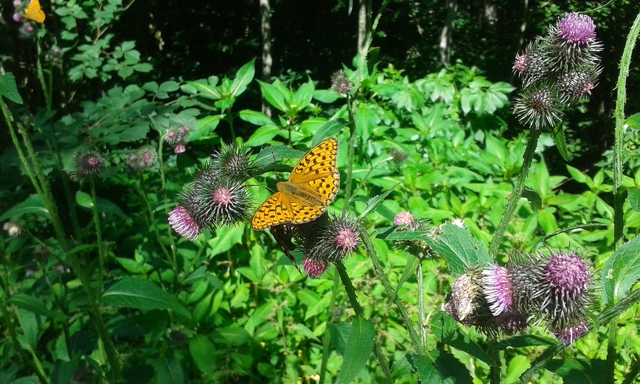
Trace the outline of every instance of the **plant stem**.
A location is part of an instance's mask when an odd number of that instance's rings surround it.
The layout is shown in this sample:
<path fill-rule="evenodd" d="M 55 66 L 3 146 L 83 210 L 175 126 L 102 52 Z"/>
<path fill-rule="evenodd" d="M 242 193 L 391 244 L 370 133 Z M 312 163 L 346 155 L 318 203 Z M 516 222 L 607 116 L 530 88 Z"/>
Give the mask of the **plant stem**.
<path fill-rule="evenodd" d="M 363 234 L 362 236 L 366 251 L 372 261 L 376 274 L 381 281 L 389 297 L 395 298 L 394 301 L 405 323 L 405 326 L 409 333 L 415 351 L 420 354 L 425 354 L 426 350 L 422 348 L 422 344 L 419 336 L 415 329 L 408 313 L 401 300 L 397 296 L 395 291 L 392 287 L 385 274 L 379 259 L 378 258 L 371 240 L 367 234 Z"/>
<path fill-rule="evenodd" d="M 614 112 L 615 120 L 615 133 L 613 159 L 614 157 L 613 171 L 614 175 L 613 179 L 614 207 L 614 248 L 617 248 L 623 237 L 623 222 L 622 207 L 625 198 L 624 193 L 621 193 L 620 188 L 622 184 L 622 166 L 623 142 L 625 117 L 624 108 L 626 100 L 626 80 L 628 76 L 632 53 L 637 39 L 640 32 L 640 12 L 636 17 L 628 36 L 620 63 L 620 69 L 617 84 L 617 93 L 616 108 Z"/>
<path fill-rule="evenodd" d="M 347 212 L 350 206 L 349 202 L 351 198 L 353 189 L 353 175 L 353 166 L 355 153 L 356 137 L 355 133 L 356 129 L 355 115 L 353 112 L 353 100 L 347 94 L 347 109 L 350 117 L 349 130 L 350 133 L 349 138 L 348 154 L 346 178 L 345 185 L 345 196 L 344 200 L 343 213 Z"/>
<path fill-rule="evenodd" d="M 350 302 L 357 316 L 363 319 L 366 319 L 360 306 L 353 286 L 344 265 L 340 262 L 335 263 L 339 274 Z M 392 383 L 391 373 L 386 360 L 379 345 L 377 338 L 374 344 L 374 352 L 388 383 Z"/>
<path fill-rule="evenodd" d="M 334 279 L 331 297 L 331 300 L 328 312 L 330 314 L 327 320 L 327 326 L 324 333 L 322 342 L 323 346 L 322 360 L 321 364 L 319 384 L 324 384 L 326 376 L 327 370 L 328 360 L 330 352 L 330 331 L 329 327 L 332 322 L 333 324 L 333 315 L 337 298 L 338 289 L 339 285 L 339 274 L 334 274 Z"/>
<path fill-rule="evenodd" d="M 489 247 L 489 254 L 496 256 L 508 225 L 521 197 L 535 151 L 540 134 L 540 130 L 531 130 L 530 138 L 525 151 L 523 164 L 509 201 L 494 235 Z"/>
<path fill-rule="evenodd" d="M 100 221 L 97 203 L 97 197 L 94 180 L 91 177 L 90 184 L 94 225 L 96 230 L 100 267 L 99 272 L 99 286 L 102 291 L 102 283 L 105 272 L 106 258 L 106 253 L 104 247 L 104 243 L 102 237 Z"/>
<path fill-rule="evenodd" d="M 419 261 L 417 268 L 417 276 L 416 276 L 418 284 L 418 307 L 419 323 L 420 337 L 421 343 L 423 350 L 426 350 L 426 340 L 425 317 L 424 294 L 423 270 L 422 265 L 422 261 Z M 395 294 L 394 297 L 398 297 Z"/>

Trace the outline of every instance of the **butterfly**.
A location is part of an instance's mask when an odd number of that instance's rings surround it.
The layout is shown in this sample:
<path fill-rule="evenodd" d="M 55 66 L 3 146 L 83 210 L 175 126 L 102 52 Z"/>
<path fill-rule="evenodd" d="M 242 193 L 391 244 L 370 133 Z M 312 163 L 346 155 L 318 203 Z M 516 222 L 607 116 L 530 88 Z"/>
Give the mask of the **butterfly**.
<path fill-rule="evenodd" d="M 252 218 L 252 226 L 254 230 L 262 230 L 279 224 L 300 224 L 313 221 L 326 211 L 326 207 L 332 203 L 339 189 L 340 174 L 336 167 L 337 161 L 338 141 L 334 139 L 327 139 L 318 144 L 302 157 L 291 173 L 288 181 L 276 184 L 278 191 L 261 204 Z"/>
<path fill-rule="evenodd" d="M 45 18 L 45 14 L 42 10 L 40 5 L 39 0 L 31 0 L 24 15 L 26 19 L 32 20 L 38 23 L 44 23 Z"/>

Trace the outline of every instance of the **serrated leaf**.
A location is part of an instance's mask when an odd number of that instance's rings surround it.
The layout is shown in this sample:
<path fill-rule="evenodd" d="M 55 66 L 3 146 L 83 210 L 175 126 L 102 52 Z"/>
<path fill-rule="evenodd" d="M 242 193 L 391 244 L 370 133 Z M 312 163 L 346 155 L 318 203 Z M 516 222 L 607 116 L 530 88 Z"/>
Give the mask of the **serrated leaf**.
<path fill-rule="evenodd" d="M 465 366 L 451 354 L 441 349 L 434 349 L 427 355 L 414 354 L 412 353 L 407 355 L 407 358 L 414 367 L 417 373 L 419 378 L 422 383 L 439 384 L 457 383 L 466 384 L 472 384 L 473 380 Z"/>
<path fill-rule="evenodd" d="M 430 238 L 424 240 L 448 262 L 450 268 L 454 275 L 462 274 L 468 269 L 480 265 L 484 265 L 494 261 L 484 248 L 483 244 L 476 240 L 466 228 L 461 228 L 448 223 L 442 227 L 442 233 L 437 240 Z"/>
<path fill-rule="evenodd" d="M 106 305 L 112 305 L 118 307 L 123 307 L 134 308 L 144 310 L 162 309 L 171 310 L 190 318 L 190 314 L 181 303 L 174 298 L 151 281 L 135 277 L 126 277 L 112 286 L 102 295 L 101 302 Z"/>
<path fill-rule="evenodd" d="M 335 383 L 340 384 L 348 384 L 354 379 L 366 364 L 373 349 L 375 341 L 375 335 L 374 326 L 372 321 L 357 317 L 353 319 L 346 347 L 342 366 Z"/>
<path fill-rule="evenodd" d="M 594 384 L 606 382 L 607 365 L 605 361 L 600 359 L 582 360 L 584 359 L 571 359 L 563 360 L 555 359 L 545 363 L 545 368 L 562 378 L 564 384 Z"/>
<path fill-rule="evenodd" d="M 286 96 L 275 86 L 258 80 L 262 93 L 266 100 L 273 106 L 277 109 L 283 112 L 287 112 L 290 108 L 289 102 L 286 100 Z"/>
<path fill-rule="evenodd" d="M 169 358 L 164 357 L 159 360 L 156 374 L 157 384 L 181 384 L 186 382 L 186 379 L 183 367 L 182 366 L 180 360 L 173 357 Z"/>
<path fill-rule="evenodd" d="M 640 130 L 640 113 L 631 116 L 626 119 L 625 123 L 629 128 L 637 130 Z"/>
<path fill-rule="evenodd" d="M 255 68 L 254 64 L 255 58 L 248 63 L 243 66 L 237 71 L 231 87 L 231 97 L 234 98 L 238 96 L 243 93 L 246 89 L 248 84 L 253 80 L 255 72 Z"/>
<path fill-rule="evenodd" d="M 243 120 L 255 125 L 261 126 L 274 125 L 274 123 L 270 117 L 263 113 L 258 111 L 248 110 L 243 110 L 239 112 L 239 117 Z"/>
<path fill-rule="evenodd" d="M 603 302 L 606 306 L 610 306 L 620 299 L 624 298 L 627 292 L 640 276 L 640 257 L 637 256 L 640 254 L 640 236 L 637 236 L 616 250 L 606 262 L 602 271 L 602 294 Z"/>
<path fill-rule="evenodd" d="M 314 146 L 318 144 L 326 138 L 335 136 L 339 134 L 348 124 L 345 120 L 341 119 L 337 119 L 329 121 L 317 130 L 313 137 L 312 144 Z"/>
<path fill-rule="evenodd" d="M 565 161 L 570 161 L 571 157 L 566 144 L 564 133 L 563 129 L 561 127 L 553 130 L 553 135 L 556 146 L 559 152 Z"/>
<path fill-rule="evenodd" d="M 8 72 L 0 75 L 0 96 L 1 96 L 18 104 L 22 104 L 23 100 L 17 89 L 15 78 L 11 72 Z"/>
<path fill-rule="evenodd" d="M 330 323 L 329 328 L 330 336 L 332 345 L 338 353 L 344 356 L 345 352 L 346 346 L 351 328 L 351 323 Z"/>
<path fill-rule="evenodd" d="M 640 189 L 635 188 L 631 188 L 629 189 L 628 190 L 628 197 L 630 204 L 632 208 L 635 212 L 640 212 Z"/>
<path fill-rule="evenodd" d="M 398 283 L 398 285 L 394 293 L 392 300 L 395 300 L 403 284 L 410 278 L 414 276 L 418 266 L 420 263 L 420 259 L 415 256 L 410 254 L 407 258 L 407 262 L 403 271 L 403 273 Z"/>

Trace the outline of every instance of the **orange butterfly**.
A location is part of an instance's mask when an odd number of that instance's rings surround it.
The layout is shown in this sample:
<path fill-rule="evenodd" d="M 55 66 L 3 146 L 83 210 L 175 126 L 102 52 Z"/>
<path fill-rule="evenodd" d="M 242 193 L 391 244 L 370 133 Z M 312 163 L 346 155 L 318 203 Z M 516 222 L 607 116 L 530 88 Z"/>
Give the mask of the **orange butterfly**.
<path fill-rule="evenodd" d="M 44 23 L 45 18 L 45 14 L 42 10 L 40 5 L 39 0 L 31 0 L 24 15 L 26 19 L 32 20 L 38 23 Z"/>

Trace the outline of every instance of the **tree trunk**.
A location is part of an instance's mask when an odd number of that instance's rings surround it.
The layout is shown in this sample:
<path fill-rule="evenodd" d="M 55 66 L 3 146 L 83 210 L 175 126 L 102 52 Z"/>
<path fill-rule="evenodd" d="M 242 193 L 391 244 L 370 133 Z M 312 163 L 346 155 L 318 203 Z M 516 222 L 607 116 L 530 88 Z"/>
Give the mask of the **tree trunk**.
<path fill-rule="evenodd" d="M 261 79 L 266 82 L 268 82 L 270 78 L 273 61 L 272 57 L 271 40 L 270 9 L 269 0 L 259 0 L 260 8 L 262 41 L 262 68 Z M 271 108 L 262 97 L 262 112 L 271 118 Z"/>
<path fill-rule="evenodd" d="M 441 64 L 447 67 L 450 65 L 451 48 L 452 36 L 457 8 L 457 0 L 447 0 L 445 5 L 446 9 L 446 17 L 444 25 L 440 36 L 439 49 L 440 60 Z"/>
<path fill-rule="evenodd" d="M 358 0 L 358 51 L 361 55 L 365 54 L 364 49 L 366 41 L 367 35 L 367 8 L 366 6 L 367 0 Z"/>

